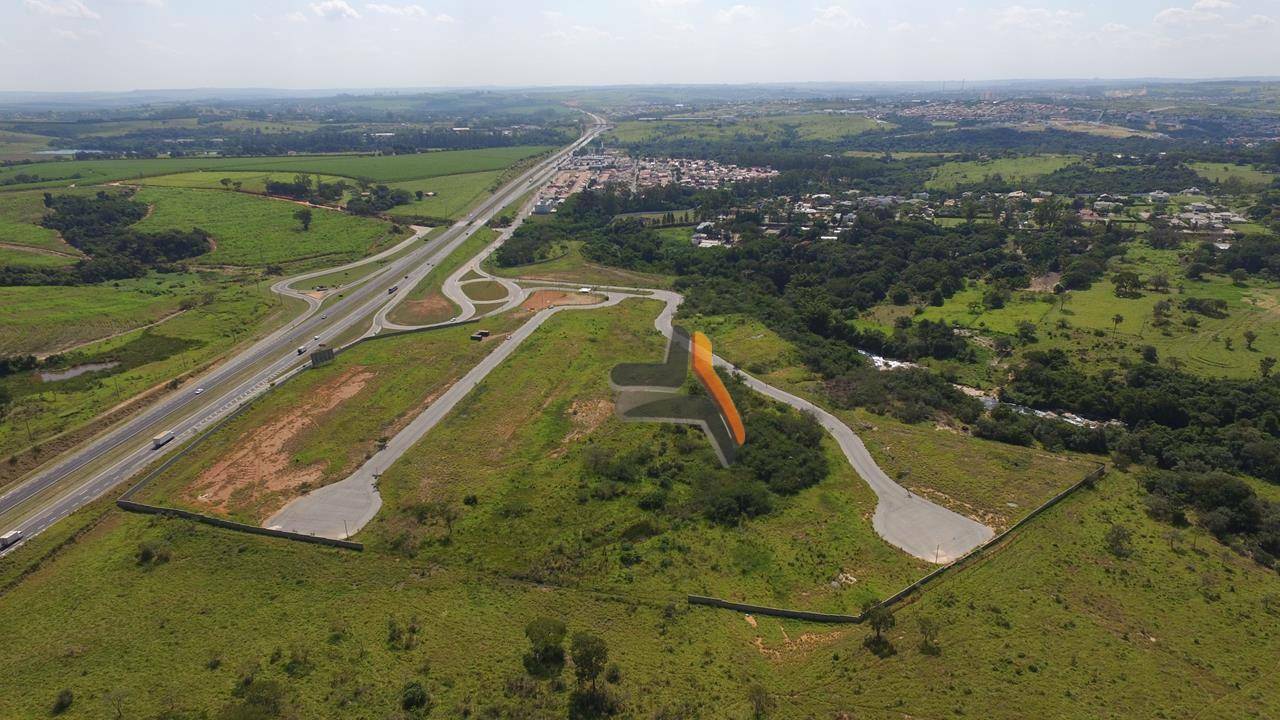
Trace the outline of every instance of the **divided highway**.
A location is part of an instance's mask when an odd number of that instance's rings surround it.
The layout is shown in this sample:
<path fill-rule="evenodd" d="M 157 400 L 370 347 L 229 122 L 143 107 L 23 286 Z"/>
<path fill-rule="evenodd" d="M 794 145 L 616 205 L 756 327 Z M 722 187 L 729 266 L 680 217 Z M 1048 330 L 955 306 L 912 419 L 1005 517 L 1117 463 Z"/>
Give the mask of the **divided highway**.
<path fill-rule="evenodd" d="M 0 534 L 19 529 L 28 540 L 70 513 L 106 493 L 211 424 L 270 387 L 273 382 L 304 365 L 309 360 L 295 350 L 302 345 L 309 350 L 371 324 L 381 308 L 395 297 L 394 287 L 440 263 L 503 208 L 550 178 L 562 160 L 597 136 L 604 128 L 603 118 L 589 114 L 593 123 L 581 138 L 518 176 L 481 204 L 469 216 L 345 291 L 345 295 L 320 314 L 321 302 L 290 288 L 293 283 L 333 271 L 329 269 L 279 282 L 272 289 L 278 293 L 307 301 L 306 312 L 186 386 L 205 388 L 200 396 L 187 389 L 169 394 L 139 414 L 50 463 L 0 496 Z M 343 267 L 354 267 L 394 255 L 412 242 L 407 242 L 373 257 Z M 171 430 L 176 438 L 158 450 L 152 447 L 151 437 Z M 421 238 L 425 230 L 418 229 L 413 239 Z"/>

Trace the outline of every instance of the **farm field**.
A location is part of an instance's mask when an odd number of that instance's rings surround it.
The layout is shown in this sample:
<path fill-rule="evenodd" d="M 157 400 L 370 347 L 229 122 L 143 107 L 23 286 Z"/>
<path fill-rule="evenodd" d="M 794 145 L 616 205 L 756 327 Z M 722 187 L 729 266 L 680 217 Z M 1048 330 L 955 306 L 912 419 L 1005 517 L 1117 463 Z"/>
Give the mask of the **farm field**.
<path fill-rule="evenodd" d="M 1045 155 L 1011 158 L 1003 158 L 986 161 L 954 161 L 945 163 L 933 169 L 931 177 L 925 184 L 926 189 L 952 190 L 964 185 L 980 182 L 986 178 L 998 175 L 1010 182 L 1028 182 L 1078 162 L 1080 158 L 1073 156 Z"/>
<path fill-rule="evenodd" d="M 287 172 L 235 171 L 199 171 L 189 172 L 143 178 L 136 181 L 138 185 L 163 187 L 209 189 L 229 189 L 221 183 L 223 179 L 242 183 L 240 191 L 252 193 L 265 193 L 266 181 L 292 181 L 297 173 Z M 349 184 L 353 182 L 350 178 L 330 175 L 312 175 L 313 180 L 329 183 L 346 180 Z"/>
<path fill-rule="evenodd" d="M 197 157 L 191 158 L 57 161 L 0 169 L 0 183 L 19 174 L 37 175 L 40 179 L 29 183 L 0 186 L 0 190 L 14 190 L 72 184 L 85 185 L 204 170 L 212 172 L 232 171 L 297 173 L 301 172 L 366 179 L 386 183 L 448 175 L 504 169 L 522 159 L 552 149 L 545 146 L 515 146 L 502 148 L 430 152 L 407 155 L 382 156 L 362 155 L 325 155 L 246 158 Z"/>
<path fill-rule="evenodd" d="M 271 392 L 176 463 L 138 496 L 141 501 L 196 510 L 255 524 L 260 523 L 294 497 L 347 476 L 373 451 L 379 438 L 392 435 L 494 347 L 467 340 L 474 328 L 462 326 L 368 341 L 340 354 L 334 363 L 307 372 Z M 489 324 L 498 336 L 514 327 L 518 319 L 506 318 Z"/>
<path fill-rule="evenodd" d="M 420 190 L 425 194 L 422 200 L 414 200 L 408 204 L 394 207 L 386 213 L 393 218 L 421 216 L 451 219 L 458 219 L 493 187 L 503 175 L 503 170 L 488 171 L 439 176 L 426 179 L 401 182 L 390 185 L 394 189 L 404 189 L 412 193 Z M 432 191 L 435 196 L 425 196 Z"/>
<path fill-rule="evenodd" d="M 77 258 L 49 252 L 25 249 L 21 246 L 15 247 L 0 244 L 0 266 L 9 265 L 40 267 L 59 267 L 75 263 Z"/>
<path fill-rule="evenodd" d="M 16 192 L 14 193 L 0 193 L 0 242 L 8 244 L 21 245 L 68 254 L 78 255 L 79 251 L 64 242 L 56 231 L 40 226 L 39 223 L 46 211 L 43 202 L 43 192 Z"/>
<path fill-rule="evenodd" d="M 313 210 L 313 221 L 309 230 L 303 231 L 294 215 L 299 205 L 286 201 L 256 197 L 242 193 L 176 188 L 147 187 L 137 193 L 134 199 L 155 205 L 153 213 L 134 227 L 140 230 L 188 229 L 198 227 L 210 233 L 217 248 L 196 260 L 201 263 L 252 266 L 323 259 L 325 263 L 334 264 L 357 259 L 406 237 L 408 233 L 392 234 L 390 224 L 383 221 L 320 209 Z"/>
<path fill-rule="evenodd" d="M 1097 280 L 1090 289 L 1071 291 L 1061 296 L 1019 291 L 1004 308 L 989 311 L 980 305 L 985 286 L 979 282 L 949 298 L 942 307 L 926 307 L 922 317 L 976 330 L 1015 335 L 1019 321 L 1036 324 L 1039 341 L 1022 349 L 1061 347 L 1095 367 L 1116 367 L 1122 360 L 1137 361 L 1143 345 L 1155 346 L 1161 361 L 1179 363 L 1184 370 L 1208 376 L 1256 377 L 1262 356 L 1280 357 L 1280 287 L 1253 279 L 1241 286 L 1222 276 L 1206 275 L 1202 281 L 1182 280 L 1175 251 L 1154 250 L 1142 243 L 1134 243 L 1125 257 L 1112 265 L 1111 271 L 1132 270 L 1144 278 L 1160 272 L 1170 278 L 1173 289 L 1167 293 L 1144 290 L 1139 298 L 1117 298 L 1110 279 Z M 1188 297 L 1222 300 L 1227 303 L 1227 317 L 1218 318 L 1185 311 L 1179 304 Z M 1171 322 L 1164 328 L 1152 326 L 1154 305 L 1163 299 L 1172 302 Z M 1258 334 L 1250 350 L 1243 334 L 1249 328 Z M 887 314 L 880 320 L 892 323 Z M 1196 326 L 1187 326 L 1188 317 Z"/>
<path fill-rule="evenodd" d="M 300 309 L 295 301 L 281 301 L 251 279 L 195 274 L 181 274 L 119 281 L 120 289 L 109 285 L 58 288 L 57 296 L 38 292 L 49 288 L 0 287 L 0 335 L 8 344 L 0 354 L 48 352 L 116 333 L 124 334 L 78 348 L 58 367 L 117 362 L 119 366 L 57 382 L 41 382 L 32 372 L 7 377 L 0 381 L 15 399 L 9 415 L 0 426 L 0 458 L 45 439 L 77 428 L 136 395 L 215 360 L 234 347 L 260 335 Z M 152 328 L 127 331 L 163 318 L 164 322 Z"/>
<path fill-rule="evenodd" d="M 53 138 L 37 134 L 0 129 L 0 160 L 11 160 L 34 159 L 41 157 L 38 152 L 50 149 L 50 142 Z"/>
<path fill-rule="evenodd" d="M 610 135 L 621 144 L 647 143 L 657 140 L 670 141 L 721 141 L 737 139 L 779 140 L 792 133 L 799 139 L 805 141 L 834 141 L 872 131 L 892 129 L 893 125 L 860 115 L 799 114 L 755 117 L 732 121 L 620 121 Z"/>
<path fill-rule="evenodd" d="M 1243 187 L 1252 190 L 1262 189 L 1270 186 L 1277 176 L 1273 173 L 1260 170 L 1253 166 L 1204 162 L 1188 164 L 1190 168 L 1202 177 L 1216 183 L 1223 183 L 1234 178 L 1240 182 Z"/>

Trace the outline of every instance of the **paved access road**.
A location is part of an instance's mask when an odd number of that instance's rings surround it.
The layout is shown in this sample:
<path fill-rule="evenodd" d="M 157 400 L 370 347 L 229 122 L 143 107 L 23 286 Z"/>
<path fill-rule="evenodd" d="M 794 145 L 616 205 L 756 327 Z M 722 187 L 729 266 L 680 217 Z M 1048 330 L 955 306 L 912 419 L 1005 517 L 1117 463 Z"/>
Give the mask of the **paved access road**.
<path fill-rule="evenodd" d="M 28 540 L 61 518 L 97 498 L 169 452 L 208 425 L 232 411 L 308 361 L 296 348 L 308 351 L 366 325 L 395 293 L 388 290 L 404 282 L 404 277 L 438 264 L 497 212 L 550 178 L 561 161 L 604 130 L 604 120 L 591 114 L 594 123 L 580 139 L 520 175 L 480 205 L 470 216 L 356 284 L 344 289 L 344 295 L 320 314 L 321 302 L 288 287 L 294 282 L 334 271 L 330 269 L 275 284 L 276 292 L 306 300 L 309 309 L 292 321 L 187 385 L 191 388 L 202 387 L 206 391 L 197 397 L 190 388 L 172 393 L 130 419 L 55 460 L 0 496 L 0 533 L 18 529 Z M 152 448 L 151 437 L 172 430 L 176 439 L 159 449 Z M 392 255 L 395 249 L 346 267 L 352 267 Z"/>

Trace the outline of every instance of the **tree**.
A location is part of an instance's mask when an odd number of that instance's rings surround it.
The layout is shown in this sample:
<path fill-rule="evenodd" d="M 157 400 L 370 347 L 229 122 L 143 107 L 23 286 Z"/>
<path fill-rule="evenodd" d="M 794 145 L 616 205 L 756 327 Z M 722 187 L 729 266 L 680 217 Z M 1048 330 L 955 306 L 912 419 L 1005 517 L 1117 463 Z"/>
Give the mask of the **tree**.
<path fill-rule="evenodd" d="M 300 223 L 303 231 L 308 231 L 313 219 L 313 213 L 311 209 L 303 207 L 294 212 L 295 219 Z"/>
<path fill-rule="evenodd" d="M 1117 313 L 1112 316 L 1113 328 L 1113 336 L 1118 329 L 1118 325 L 1124 321 L 1123 315 Z"/>
<path fill-rule="evenodd" d="M 1105 535 L 1105 541 L 1108 551 L 1114 556 L 1118 558 L 1128 558 L 1133 554 L 1132 537 L 1132 533 L 1127 527 L 1117 524 L 1113 524 Z"/>
<path fill-rule="evenodd" d="M 1033 343 L 1037 341 L 1036 330 L 1035 324 L 1025 320 L 1017 323 L 1017 337 L 1024 343 Z"/>
<path fill-rule="evenodd" d="M 531 675 L 553 675 L 558 673 L 563 666 L 565 658 L 563 644 L 567 629 L 562 621 L 551 618 L 535 618 L 526 625 L 525 633 L 530 643 L 530 651 L 524 656 L 524 666 Z"/>
<path fill-rule="evenodd" d="M 759 720 L 766 717 L 768 713 L 772 710 L 775 704 L 773 699 L 770 695 L 765 687 L 758 683 L 754 683 L 748 689 L 748 699 L 752 709 L 753 717 Z"/>
<path fill-rule="evenodd" d="M 70 708 L 74 701 L 74 695 L 70 689 L 63 689 L 57 695 L 53 706 L 51 710 L 52 714 L 57 715 L 61 714 Z"/>
<path fill-rule="evenodd" d="M 1140 296 L 1140 291 L 1143 285 L 1142 281 L 1137 273 L 1130 271 L 1123 271 L 1117 273 L 1113 276 L 1112 281 L 1115 287 L 1114 292 L 1117 297 L 1135 297 Z"/>
<path fill-rule="evenodd" d="M 232 184 L 232 179 L 224 177 L 220 179 L 220 183 L 224 188 L 229 188 Z"/>
<path fill-rule="evenodd" d="M 941 649 L 937 642 L 938 634 L 940 630 L 940 624 L 936 619 L 931 616 L 925 615 L 920 615 L 917 620 L 919 629 L 921 634 L 921 642 L 920 646 L 921 652 L 930 655 L 940 655 Z"/>
<path fill-rule="evenodd" d="M 429 703 L 429 697 L 427 692 L 420 682 L 416 681 L 412 681 L 405 686 L 402 691 L 400 697 L 400 707 L 407 712 L 416 713 L 423 712 Z"/>
<path fill-rule="evenodd" d="M 1236 268 L 1230 271 L 1230 277 L 1236 286 L 1244 286 L 1248 279 L 1248 272 L 1242 268 Z"/>
<path fill-rule="evenodd" d="M 1259 365 L 1260 374 L 1264 378 L 1269 377 L 1275 366 L 1277 361 L 1273 356 L 1265 356 L 1260 360 Z"/>
<path fill-rule="evenodd" d="M 1246 329 L 1243 334 L 1247 349 L 1251 351 L 1253 350 L 1253 345 L 1258 337 L 1257 333 L 1251 329 Z"/>
<path fill-rule="evenodd" d="M 888 609 L 878 603 L 871 606 L 866 613 L 866 620 L 875 633 L 876 639 L 882 639 L 883 633 L 893 628 L 896 624 L 896 620 L 894 614 Z"/>
<path fill-rule="evenodd" d="M 605 642 L 599 637 L 583 632 L 574 634 L 571 645 L 571 650 L 575 676 L 580 685 L 589 683 L 594 693 L 597 679 L 608 661 L 608 654 Z"/>

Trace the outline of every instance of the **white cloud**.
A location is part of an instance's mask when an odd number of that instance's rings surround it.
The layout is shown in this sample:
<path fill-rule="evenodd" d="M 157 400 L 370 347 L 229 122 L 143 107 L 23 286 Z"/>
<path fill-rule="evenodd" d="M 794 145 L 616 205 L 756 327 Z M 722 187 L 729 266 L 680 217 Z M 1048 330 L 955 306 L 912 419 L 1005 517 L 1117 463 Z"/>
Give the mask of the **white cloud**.
<path fill-rule="evenodd" d="M 444 24 L 452 24 L 457 22 L 456 18 L 446 13 L 441 13 L 436 15 L 434 19 L 436 22 Z"/>
<path fill-rule="evenodd" d="M 101 16 L 96 12 L 87 7 L 81 0 L 25 0 L 26 7 L 35 12 L 56 17 L 99 20 Z"/>
<path fill-rule="evenodd" d="M 364 6 L 368 11 L 380 14 L 404 17 L 416 17 L 423 18 L 427 17 L 427 13 L 425 9 L 418 5 L 412 4 L 401 5 L 399 6 L 381 3 L 369 3 Z"/>
<path fill-rule="evenodd" d="M 1202 11 L 1234 8 L 1236 5 L 1228 0 L 1197 0 L 1192 7 L 1193 10 Z"/>
<path fill-rule="evenodd" d="M 1033 30 L 1050 30 L 1061 29 L 1068 26 L 1083 17 L 1082 13 L 1064 10 L 1050 10 L 1043 8 L 1029 7 L 1015 5 L 1003 9 L 997 14 L 996 21 L 997 26 L 1003 28 L 1017 28 Z"/>
<path fill-rule="evenodd" d="M 614 42 L 622 39 L 603 29 L 587 25 L 575 24 L 567 27 L 557 29 L 548 34 L 549 38 L 563 42 Z"/>
<path fill-rule="evenodd" d="M 1186 26 L 1215 21 L 1221 19 L 1220 15 L 1200 9 L 1190 8 L 1172 7 L 1161 11 L 1153 18 L 1156 24 L 1168 26 Z"/>
<path fill-rule="evenodd" d="M 812 22 L 813 26 L 837 29 L 846 29 L 852 27 L 865 28 L 866 24 L 862 19 L 852 15 L 843 6 L 837 5 L 815 8 L 814 17 Z"/>
<path fill-rule="evenodd" d="M 720 10 L 716 15 L 716 21 L 722 24 L 730 24 L 741 20 L 746 21 L 752 21 L 758 19 L 759 15 L 758 9 L 753 6 L 741 4 L 736 4 L 729 8 Z"/>
<path fill-rule="evenodd" d="M 123 0 L 126 4 L 146 6 L 151 8 L 158 9 L 165 7 L 166 3 L 166 0 Z"/>
<path fill-rule="evenodd" d="M 700 0 L 647 0 L 648 4 L 655 7 L 666 8 L 679 7 L 683 7 L 695 4 Z"/>
<path fill-rule="evenodd" d="M 71 41 L 78 41 L 80 38 L 79 34 L 73 31 L 60 28 L 53 29 L 53 34 L 58 38 Z"/>
<path fill-rule="evenodd" d="M 1117 34 L 1130 32 L 1129 26 L 1121 23 L 1109 22 L 1101 26 L 1100 31 L 1103 33 Z"/>
<path fill-rule="evenodd" d="M 287 22 L 296 23 L 303 23 L 307 22 L 307 17 L 301 11 L 294 11 L 284 16 L 284 18 Z"/>
<path fill-rule="evenodd" d="M 317 16 L 329 19 L 335 19 L 339 20 L 350 19 L 358 19 L 362 16 L 344 0 L 323 0 L 322 2 L 316 3 L 312 3 L 310 6 L 312 10 Z"/>

